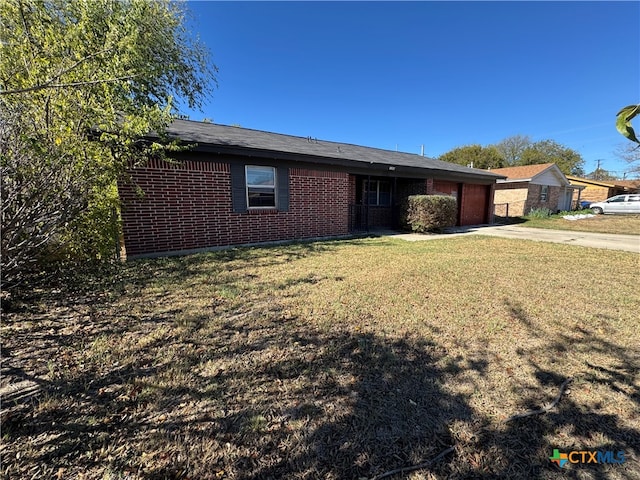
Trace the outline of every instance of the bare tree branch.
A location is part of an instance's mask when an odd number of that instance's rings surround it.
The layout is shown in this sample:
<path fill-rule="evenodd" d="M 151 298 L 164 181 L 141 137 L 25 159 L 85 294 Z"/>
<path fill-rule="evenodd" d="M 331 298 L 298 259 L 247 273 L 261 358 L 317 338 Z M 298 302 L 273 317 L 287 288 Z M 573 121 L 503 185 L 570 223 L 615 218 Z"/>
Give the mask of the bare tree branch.
<path fill-rule="evenodd" d="M 26 93 L 51 88 L 66 88 L 87 86 L 92 84 L 109 83 L 125 80 L 130 80 L 136 78 L 138 75 L 130 75 L 128 76 L 118 77 L 107 79 L 103 79 L 87 81 L 74 82 L 55 84 L 49 84 L 45 83 L 21 89 L 0 91 L 0 95 L 4 95 Z"/>
<path fill-rule="evenodd" d="M 448 454 L 454 451 L 456 449 L 453 447 L 449 447 L 443 451 L 438 455 L 432 459 L 426 462 L 415 465 L 400 468 L 393 470 L 388 471 L 380 475 L 374 477 L 370 480 L 379 480 L 393 476 L 399 474 L 407 473 L 413 471 L 429 467 L 436 462 Z"/>
<path fill-rule="evenodd" d="M 558 393 L 556 397 L 552 403 L 539 409 L 519 414 L 514 415 L 504 420 L 504 423 L 507 423 L 516 419 L 536 415 L 543 414 L 549 411 L 553 408 L 558 404 L 568 385 L 572 380 L 572 378 L 567 378 L 562 384 Z"/>

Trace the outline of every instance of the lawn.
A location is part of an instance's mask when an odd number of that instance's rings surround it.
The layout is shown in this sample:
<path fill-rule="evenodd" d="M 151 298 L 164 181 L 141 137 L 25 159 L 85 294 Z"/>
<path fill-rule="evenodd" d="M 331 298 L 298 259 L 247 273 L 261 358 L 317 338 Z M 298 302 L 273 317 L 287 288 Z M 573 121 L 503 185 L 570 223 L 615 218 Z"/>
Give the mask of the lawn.
<path fill-rule="evenodd" d="M 640 215 L 628 214 L 630 215 L 599 215 L 589 218 L 572 221 L 565 219 L 558 215 L 554 215 L 547 218 L 534 218 L 526 217 L 522 219 L 525 223 L 522 223 L 523 226 L 550 229 L 580 231 L 598 233 L 640 235 Z M 571 212 L 577 214 L 582 212 Z"/>
<path fill-rule="evenodd" d="M 240 249 L 184 257 L 131 262 L 111 279 L 72 293 L 64 289 L 32 292 L 29 297 L 6 306 L 2 320 L 2 473 L 4 478 L 372 479 L 395 469 L 423 464 L 421 468 L 393 476 L 412 479 L 496 478 L 640 479 L 640 346 L 638 339 L 638 254 L 473 236 L 416 242 L 385 238 L 306 243 L 266 248 Z M 554 449 L 623 451 L 627 462 L 619 465 L 571 464 L 561 469 L 549 461 Z M 506 420 L 553 403 L 568 378 L 568 388 L 549 412 Z"/>

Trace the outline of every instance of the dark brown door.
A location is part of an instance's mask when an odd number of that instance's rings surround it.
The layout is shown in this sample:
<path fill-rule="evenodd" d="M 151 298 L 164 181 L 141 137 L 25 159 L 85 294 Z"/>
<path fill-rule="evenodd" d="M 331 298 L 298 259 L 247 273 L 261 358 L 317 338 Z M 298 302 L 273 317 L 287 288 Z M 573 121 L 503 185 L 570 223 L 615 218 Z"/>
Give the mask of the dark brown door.
<path fill-rule="evenodd" d="M 464 184 L 462 191 L 462 209 L 460 221 L 460 225 L 474 225 L 486 223 L 487 221 L 488 194 L 490 186 L 484 185 L 480 185 Z"/>

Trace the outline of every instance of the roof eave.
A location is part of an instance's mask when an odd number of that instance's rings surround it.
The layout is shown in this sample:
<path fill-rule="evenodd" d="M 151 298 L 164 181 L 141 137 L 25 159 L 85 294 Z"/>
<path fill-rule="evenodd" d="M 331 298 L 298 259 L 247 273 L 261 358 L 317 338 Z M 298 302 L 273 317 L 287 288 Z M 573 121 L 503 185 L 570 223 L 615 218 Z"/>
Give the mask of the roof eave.
<path fill-rule="evenodd" d="M 305 161 L 312 163 L 355 169 L 365 169 L 380 172 L 395 172 L 396 176 L 406 175 L 416 177 L 458 180 L 482 179 L 488 183 L 492 183 L 505 177 L 492 172 L 474 169 L 467 172 L 450 170 L 427 165 L 418 167 L 390 163 L 368 162 L 364 160 L 348 159 L 333 157 L 312 155 L 300 153 L 287 152 L 238 146 L 200 143 L 184 143 L 194 147 L 191 151 L 252 157 L 269 160 L 292 161 Z"/>
<path fill-rule="evenodd" d="M 571 176 L 567 176 L 568 181 L 573 181 L 591 184 L 610 188 L 614 188 L 619 185 L 604 182 L 600 181 Z"/>
<path fill-rule="evenodd" d="M 510 178 L 504 177 L 503 181 L 502 179 L 497 180 L 497 183 L 519 183 L 528 182 L 532 181 L 532 178 L 508 179 Z"/>

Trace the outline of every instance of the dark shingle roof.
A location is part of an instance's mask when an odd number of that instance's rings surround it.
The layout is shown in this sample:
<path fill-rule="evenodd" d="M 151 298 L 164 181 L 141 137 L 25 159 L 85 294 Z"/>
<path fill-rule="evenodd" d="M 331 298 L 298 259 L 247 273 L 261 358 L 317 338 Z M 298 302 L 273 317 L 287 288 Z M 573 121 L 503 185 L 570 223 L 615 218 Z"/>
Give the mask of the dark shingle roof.
<path fill-rule="evenodd" d="M 329 141 L 307 137 L 300 137 L 230 126 L 184 120 L 175 120 L 166 131 L 169 135 L 187 143 L 197 143 L 199 147 L 207 147 L 223 151 L 250 150 L 257 156 L 261 154 L 272 158 L 279 153 L 305 156 L 310 161 L 323 159 L 323 163 L 333 163 L 356 162 L 364 166 L 407 167 L 435 172 L 450 173 L 471 177 L 481 177 L 487 181 L 505 177 L 485 170 L 475 169 L 418 155 Z"/>

